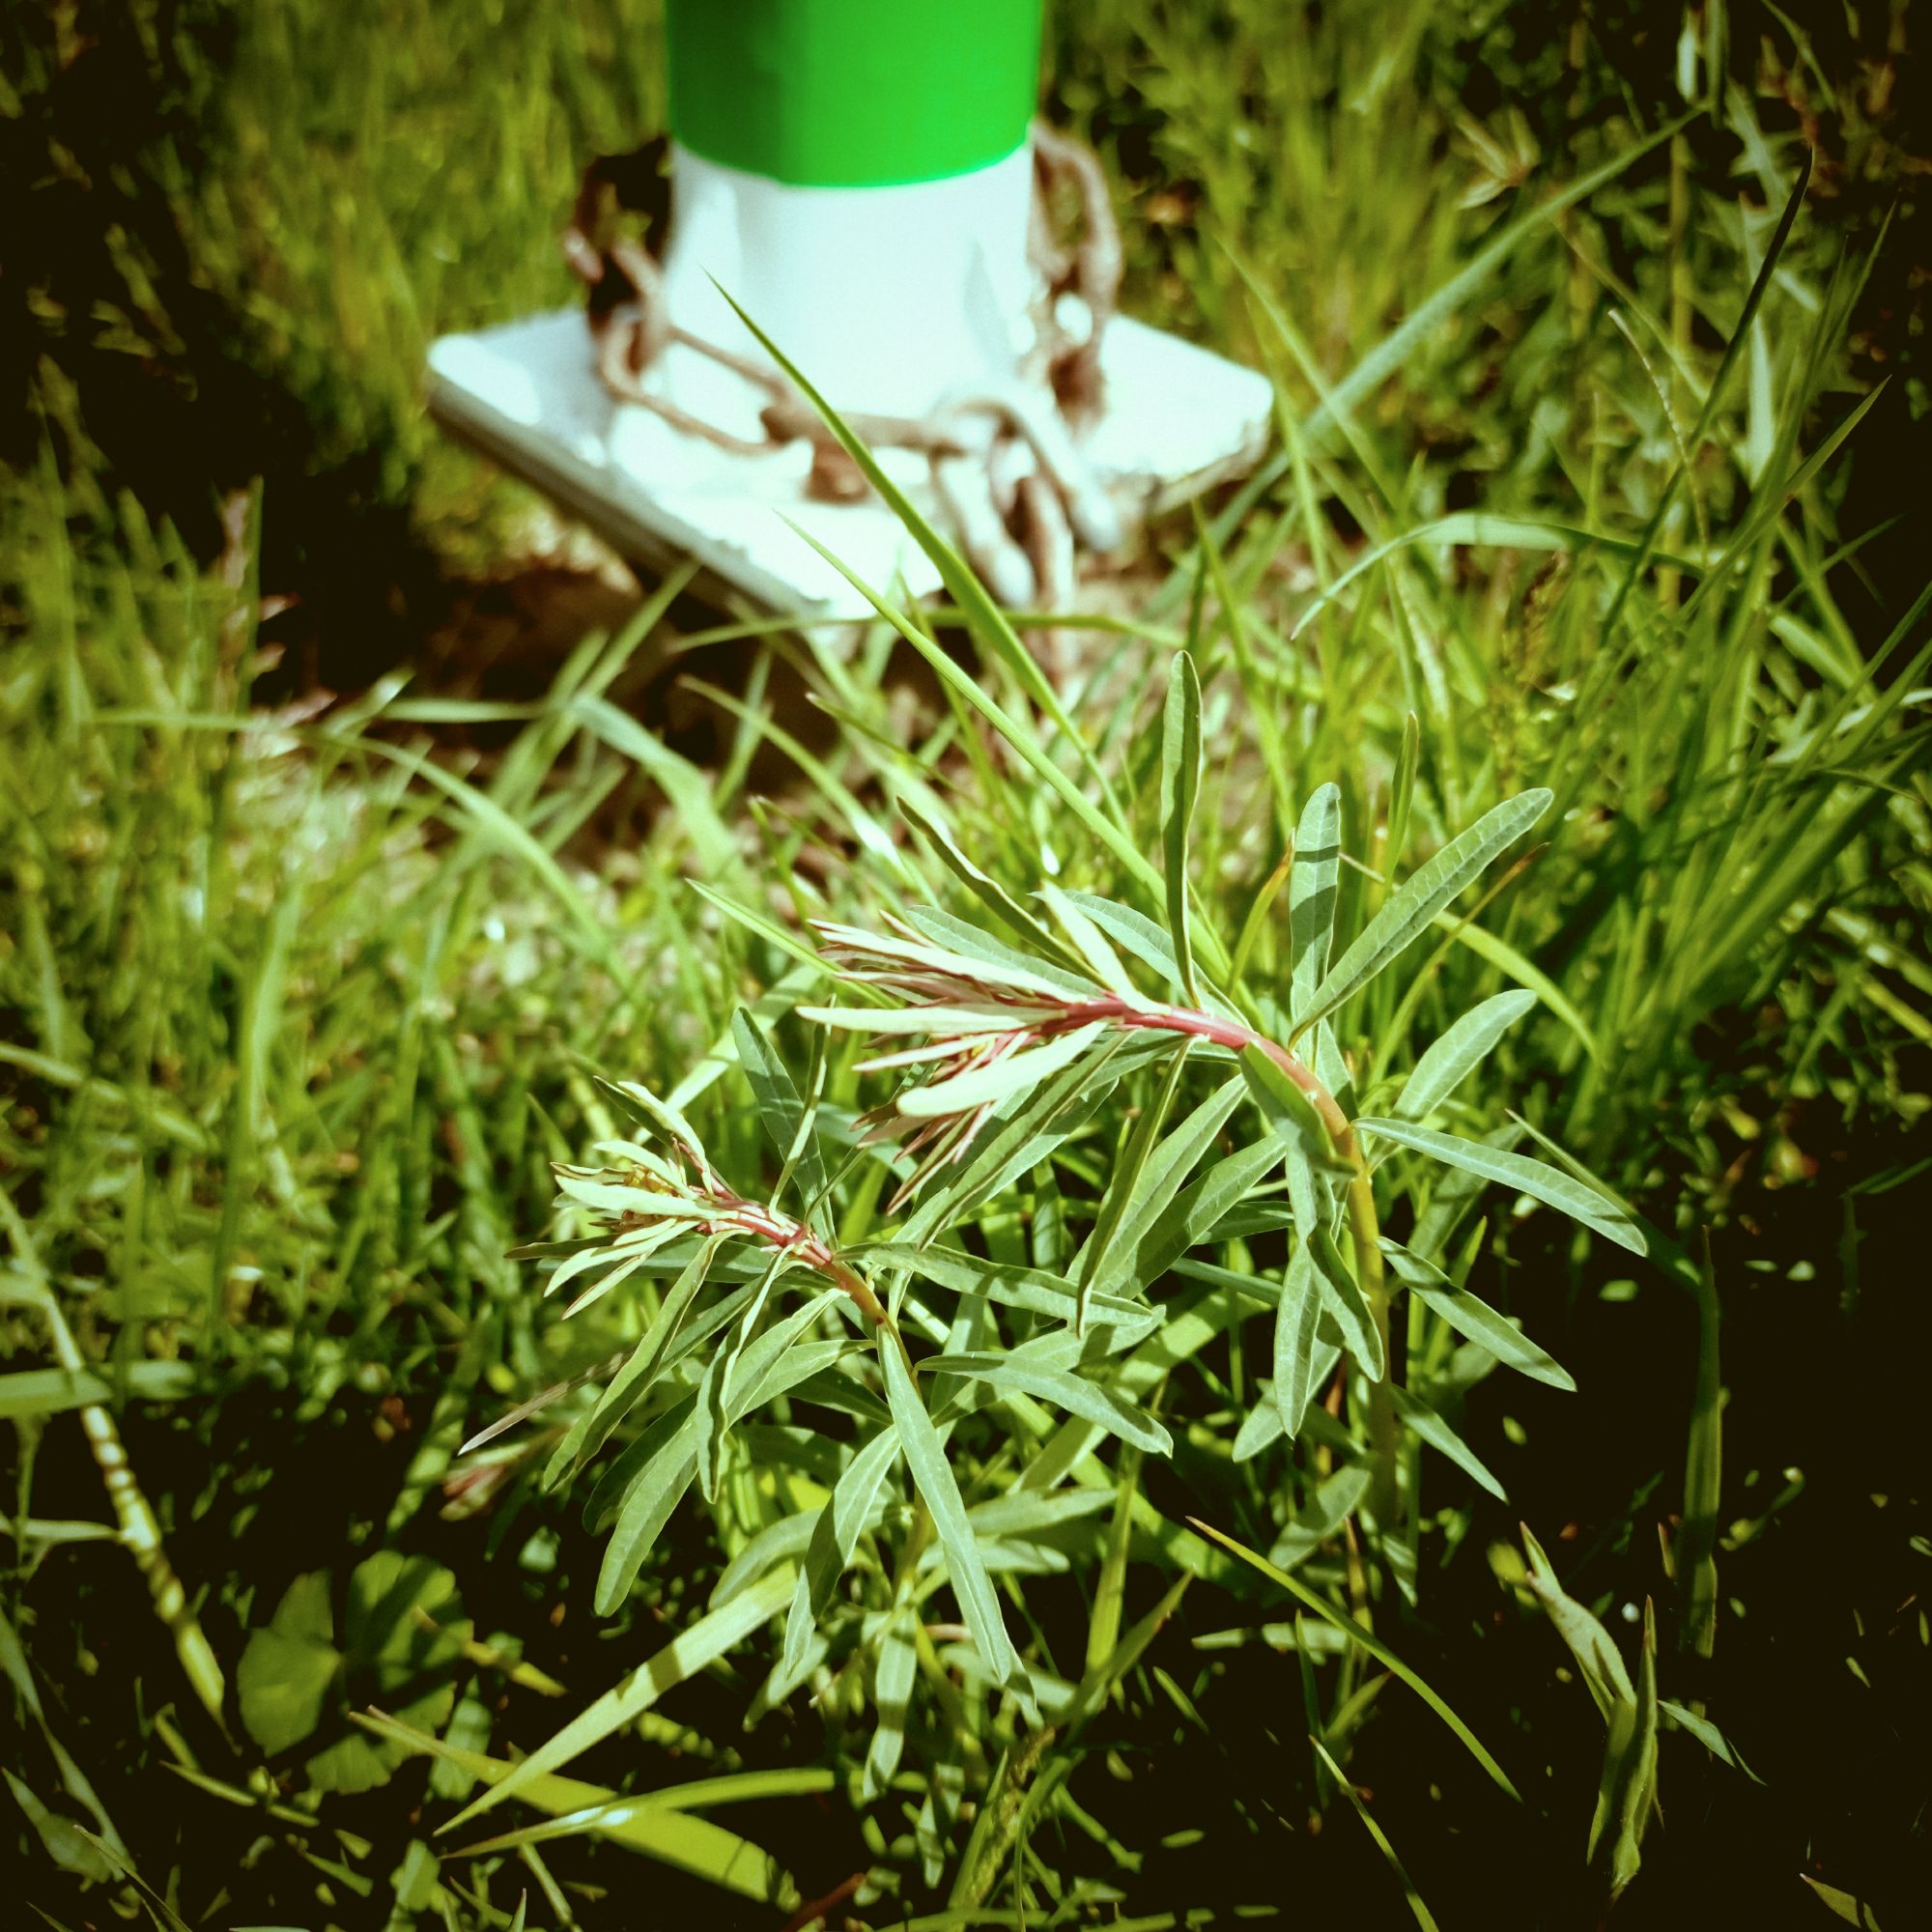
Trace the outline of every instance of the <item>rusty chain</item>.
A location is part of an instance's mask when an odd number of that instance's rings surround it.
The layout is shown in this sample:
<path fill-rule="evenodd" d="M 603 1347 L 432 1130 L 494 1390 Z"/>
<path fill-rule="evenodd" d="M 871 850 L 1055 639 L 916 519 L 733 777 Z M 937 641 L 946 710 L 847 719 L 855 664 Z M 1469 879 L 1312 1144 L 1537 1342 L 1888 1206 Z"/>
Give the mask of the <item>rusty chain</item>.
<path fill-rule="evenodd" d="M 868 447 L 920 451 L 929 462 L 934 489 L 969 557 L 1001 603 L 1063 609 L 1073 593 L 1077 546 L 1104 554 L 1122 541 L 1118 513 L 1079 454 L 1076 438 L 1100 412 L 1102 335 L 1117 307 L 1122 252 L 1102 169 L 1091 149 L 1037 121 L 1032 134 L 1035 180 L 1027 248 L 1038 290 L 1031 311 L 1035 340 L 1012 379 L 957 390 L 923 417 L 848 412 L 844 421 Z M 562 248 L 567 262 L 586 287 L 595 369 L 612 397 L 649 410 L 677 430 L 737 456 L 761 457 L 805 440 L 812 451 L 807 493 L 823 500 L 855 501 L 868 489 L 863 474 L 812 407 L 775 367 L 704 339 L 670 320 L 660 263 L 669 219 L 668 143 L 660 136 L 626 155 L 596 157 L 583 174 Z M 733 434 L 687 411 L 647 385 L 647 373 L 673 343 L 707 356 L 765 394 L 758 439 Z M 1062 198 L 1075 205 L 1079 231 L 1069 246 L 1057 234 L 1055 205 Z M 1067 327 L 1067 298 L 1084 306 L 1085 327 Z"/>

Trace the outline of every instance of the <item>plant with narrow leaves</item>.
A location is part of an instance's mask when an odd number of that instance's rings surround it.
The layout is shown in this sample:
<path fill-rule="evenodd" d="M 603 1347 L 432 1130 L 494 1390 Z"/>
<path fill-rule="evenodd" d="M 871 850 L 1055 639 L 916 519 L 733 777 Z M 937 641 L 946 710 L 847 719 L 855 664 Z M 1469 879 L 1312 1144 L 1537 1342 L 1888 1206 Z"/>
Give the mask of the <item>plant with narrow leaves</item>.
<path fill-rule="evenodd" d="M 597 1607 L 617 1608 L 672 1512 L 694 1487 L 715 1507 L 730 1552 L 712 1613 L 767 1588 L 785 1603 L 784 1646 L 757 1703 L 868 1683 L 877 1719 L 863 1782 L 882 1789 L 913 1737 L 957 1778 L 984 1768 L 985 1699 L 1003 1689 L 1043 1711 L 1080 1690 L 1015 1647 L 1001 1594 L 1082 1559 L 1122 1562 L 1136 1520 L 1193 1569 L 1212 1569 L 1209 1547 L 1150 1511 L 1138 1489 L 1138 1457 L 1173 1448 L 1154 1407 L 1175 1365 L 1270 1313 L 1272 1376 L 1230 1446 L 1238 1463 L 1286 1444 L 1277 1562 L 1299 1564 L 1355 1520 L 1367 1547 L 1396 1562 L 1412 1523 L 1416 1444 L 1434 1447 L 1490 1489 L 1500 1487 L 1445 1415 L 1469 1371 L 1444 1372 L 1439 1350 L 1399 1351 L 1389 1311 L 1402 1293 L 1483 1356 L 1560 1387 L 1569 1377 L 1513 1322 L 1473 1295 L 1441 1258 L 1449 1230 L 1487 1181 L 1497 1181 L 1640 1252 L 1636 1224 L 1596 1185 L 1510 1146 L 1442 1130 L 1451 1096 L 1531 1003 L 1520 990 L 1489 998 L 1439 1035 L 1382 1113 L 1362 1114 L 1341 1027 L 1355 1003 L 1548 808 L 1542 791 L 1505 800 L 1392 888 L 1348 946 L 1334 946 L 1342 865 L 1337 789 L 1321 786 L 1302 811 L 1286 887 L 1294 965 L 1286 984 L 1257 983 L 1192 910 L 1187 857 L 1201 745 L 1194 667 L 1179 655 L 1161 729 L 1165 919 L 1041 878 L 1030 902 L 994 884 L 928 813 L 908 813 L 921 837 L 1002 929 L 916 901 L 867 924 L 815 921 L 813 959 L 840 995 L 794 1005 L 811 1050 L 802 1086 L 752 1016 L 739 1012 L 728 1037 L 778 1171 L 726 1179 L 684 1115 L 633 1084 L 603 1090 L 642 1133 L 601 1143 L 598 1165 L 558 1169 L 561 1196 L 591 1232 L 535 1248 L 577 1312 L 629 1283 L 642 1290 L 640 1332 L 631 1351 L 591 1373 L 605 1386 L 554 1435 L 552 1483 L 604 1457 L 587 1514 L 611 1528 Z M 1407 1196 L 1421 1208 L 1406 1243 L 1384 1234 L 1387 1211 Z M 1325 1471 L 1298 1508 L 1291 1502 L 1318 1448 Z M 1095 1641 L 1082 1681 L 1110 1667 L 1113 1646 Z M 1019 1482 L 988 1480 L 1003 1459 L 1018 1462 Z M 930 1601 L 943 1584 L 958 1605 L 956 1622 Z"/>

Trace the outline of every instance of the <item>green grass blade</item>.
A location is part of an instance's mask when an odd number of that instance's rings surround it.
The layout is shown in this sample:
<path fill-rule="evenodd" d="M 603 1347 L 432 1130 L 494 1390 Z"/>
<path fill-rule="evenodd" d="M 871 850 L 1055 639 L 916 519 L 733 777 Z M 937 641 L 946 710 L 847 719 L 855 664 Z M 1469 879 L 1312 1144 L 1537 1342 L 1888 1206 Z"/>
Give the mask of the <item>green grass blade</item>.
<path fill-rule="evenodd" d="M 790 1566 L 777 1570 L 716 1611 L 706 1614 L 625 1677 L 440 1830 L 444 1834 L 526 1790 L 604 1739 L 632 1723 L 670 1690 L 708 1667 L 782 1609 L 794 1587 Z"/>
<path fill-rule="evenodd" d="M 1493 1757 L 1441 1696 L 1384 1644 L 1355 1620 L 1335 1609 L 1319 1594 L 1235 1539 L 1193 1517 L 1186 1519 L 1196 1531 L 1277 1583 L 1310 1610 L 1353 1641 L 1408 1686 L 1438 1716 L 1502 1791 L 1520 1803 L 1520 1794 Z"/>

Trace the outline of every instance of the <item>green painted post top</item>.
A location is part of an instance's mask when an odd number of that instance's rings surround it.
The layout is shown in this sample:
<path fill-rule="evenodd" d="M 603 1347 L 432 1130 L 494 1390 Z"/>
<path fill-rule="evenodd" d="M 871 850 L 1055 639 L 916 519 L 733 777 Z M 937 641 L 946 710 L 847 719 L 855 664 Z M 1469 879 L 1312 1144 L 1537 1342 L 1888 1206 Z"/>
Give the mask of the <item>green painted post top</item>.
<path fill-rule="evenodd" d="M 687 149 L 708 159 L 778 182 L 805 185 L 884 185 L 950 178 L 1003 159 L 1025 141 L 1037 96 L 1042 0 L 668 0 L 669 112 L 673 136 Z"/>

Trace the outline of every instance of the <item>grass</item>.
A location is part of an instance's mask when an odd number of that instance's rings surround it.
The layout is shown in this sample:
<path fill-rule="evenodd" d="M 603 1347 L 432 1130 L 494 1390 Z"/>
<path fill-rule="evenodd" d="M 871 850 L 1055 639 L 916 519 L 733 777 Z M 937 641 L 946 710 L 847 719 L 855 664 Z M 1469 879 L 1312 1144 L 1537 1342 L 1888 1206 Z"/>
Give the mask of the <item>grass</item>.
<path fill-rule="evenodd" d="M 0 1167 L 8 1199 L 0 1404 L 16 1435 L 0 1654 L 12 1686 L 10 1847 L 54 1922 L 773 1925 L 826 1895 L 862 1924 L 1154 1923 L 1317 1899 L 1364 1924 L 1579 1921 L 1689 1922 L 1714 1906 L 1801 1924 L 1834 1897 L 1901 1924 L 1926 1878 L 1920 1300 L 1895 1262 L 1928 1153 L 1923 560 L 1871 473 L 1923 413 L 1912 275 L 1923 232 L 1883 76 L 1908 86 L 1910 48 L 1805 39 L 1770 10 L 1705 7 L 1695 35 L 1538 9 L 1065 7 L 1055 21 L 1055 114 L 1095 137 L 1122 185 L 1132 307 L 1261 359 L 1281 384 L 1279 450 L 1254 485 L 1153 532 L 1051 705 L 970 583 L 943 646 L 895 610 L 852 648 L 695 613 L 673 581 L 554 665 L 462 662 L 472 574 L 549 526 L 418 417 L 415 374 L 431 335 L 568 296 L 554 236 L 580 157 L 655 122 L 650 13 L 507 6 L 492 20 L 425 1 L 409 9 L 129 10 L 150 35 L 9 21 L 8 140 L 41 159 L 8 258 L 28 260 L 34 384 L 7 486 Z M 643 1336 L 671 1273 L 560 1321 L 515 1248 L 559 1231 L 552 1170 L 618 1129 L 601 1074 L 672 1097 L 740 1192 L 797 1204 L 743 1072 L 739 1008 L 822 1136 L 838 1247 L 941 1235 L 973 1263 L 1041 1267 L 1092 1300 L 1184 1122 L 1228 1076 L 1204 1055 L 1147 1059 L 1038 1172 L 905 1234 L 880 1165 L 845 1164 L 851 1114 L 891 1091 L 792 1009 L 831 1000 L 804 925 L 928 903 L 1049 960 L 1092 940 L 1040 888 L 1097 895 L 1174 931 L 1252 1028 L 1285 1038 L 1313 884 L 1290 875 L 1334 798 L 1336 956 L 1467 826 L 1531 786 L 1554 793 L 1532 832 L 1331 1015 L 1357 1116 L 1380 1121 L 1458 1014 L 1514 988 L 1536 996 L 1433 1121 L 1558 1146 L 1644 1219 L 1644 1260 L 1502 1188 L 1447 1240 L 1443 1176 L 1391 1135 L 1366 1191 L 1382 1232 L 1450 1274 L 1388 1283 L 1400 1510 L 1363 1500 L 1383 1453 L 1365 1381 L 1284 1428 L 1267 1300 L 1290 1256 L 1279 1215 L 1213 1236 L 1144 1284 L 1166 1324 L 1088 1380 L 1155 1416 L 1172 1446 L 1091 1444 L 1059 1399 L 981 1378 L 1035 1316 L 977 1334 L 898 1319 L 957 1367 L 909 1381 L 834 1313 L 797 1329 L 827 1365 L 784 1406 L 701 1426 L 695 1488 L 615 1587 L 601 1527 L 672 1398 L 727 1415 L 734 1354 L 695 1350 L 613 1435 L 596 1488 L 537 1480 L 585 1393 L 466 1459 L 468 1435 Z M 889 1411 L 916 1488 L 888 1471 L 794 1632 L 786 1553 Z M 1176 731 L 1162 724 L 1182 650 L 1199 678 L 1199 798 L 1175 846 Z M 1460 1293 L 1502 1312 L 1578 1385 L 1492 1371 Z M 982 1682 L 1000 1622 L 1053 1728 Z M 1245 1090 L 1209 1139 L 1225 1154 L 1263 1130 Z M 946 1486 L 996 1550 L 981 1589 Z M 919 1424 L 962 1390 L 944 1448 Z"/>

